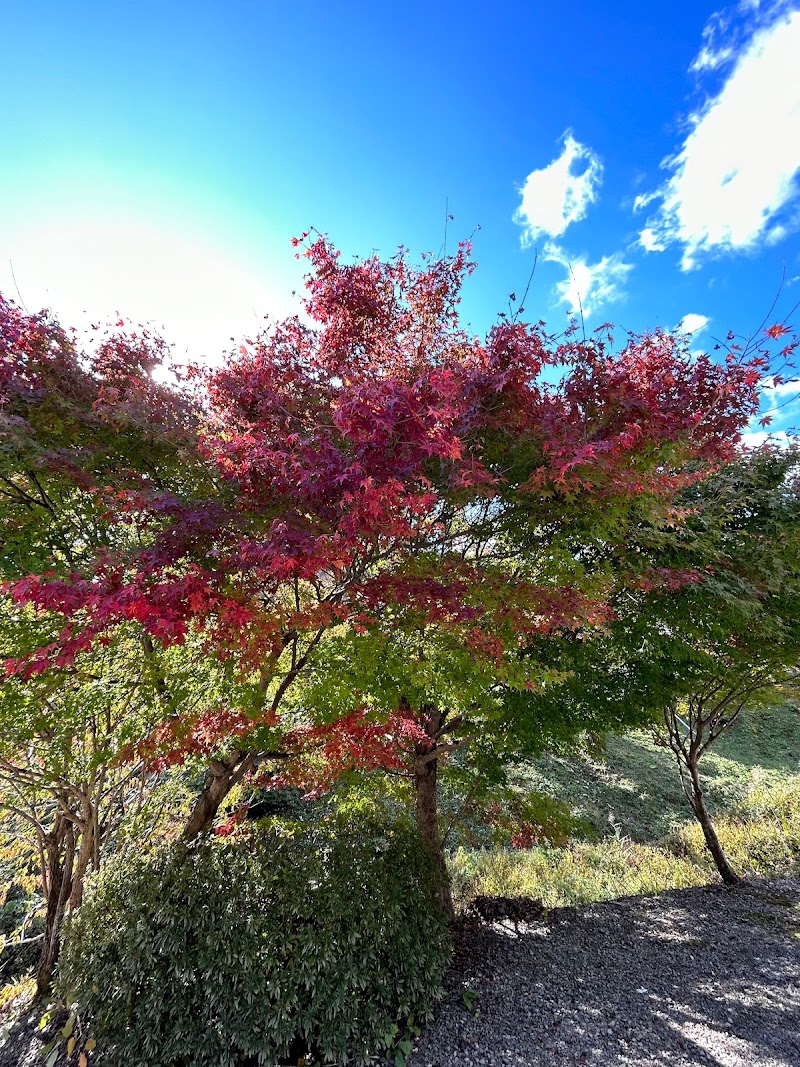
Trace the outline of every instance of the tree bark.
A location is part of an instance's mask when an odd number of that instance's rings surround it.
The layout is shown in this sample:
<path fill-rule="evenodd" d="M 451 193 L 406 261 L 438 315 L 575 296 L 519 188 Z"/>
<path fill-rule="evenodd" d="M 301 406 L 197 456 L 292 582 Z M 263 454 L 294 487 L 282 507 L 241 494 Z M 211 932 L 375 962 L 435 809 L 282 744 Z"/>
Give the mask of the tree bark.
<path fill-rule="evenodd" d="M 692 787 L 692 806 L 703 832 L 706 844 L 721 877 L 725 884 L 729 886 L 741 885 L 742 879 L 731 867 L 719 841 L 715 828 L 705 804 L 704 796 L 700 783 L 697 763 L 689 761 L 687 765 L 691 777 Z"/>
<path fill-rule="evenodd" d="M 434 858 L 436 881 L 436 902 L 446 920 L 452 923 L 455 914 L 443 843 L 439 827 L 438 812 L 438 759 L 434 754 L 436 750 L 435 735 L 441 726 L 441 715 L 436 712 L 430 712 L 429 732 L 432 744 L 426 745 L 423 741 L 417 744 L 414 771 L 416 821 L 419 834 L 428 845 Z"/>
<path fill-rule="evenodd" d="M 454 920 L 455 916 L 445 855 L 438 824 L 437 759 L 432 759 L 421 766 L 417 762 L 414 778 L 416 801 L 416 818 L 418 831 L 429 847 L 433 856 L 437 881 L 436 894 L 436 903 L 449 923 Z"/>
<path fill-rule="evenodd" d="M 87 800 L 84 806 L 83 820 L 80 826 L 80 842 L 72 876 L 72 883 L 68 906 L 70 911 L 80 906 L 83 901 L 83 893 L 86 875 L 90 863 L 94 864 L 96 854 L 97 820 L 93 805 Z"/>
<path fill-rule="evenodd" d="M 71 821 L 59 813 L 52 830 L 45 839 L 47 871 L 47 903 L 44 938 L 36 975 L 37 992 L 40 996 L 46 994 L 49 990 L 60 949 L 60 930 L 72 890 L 75 841 L 74 828 Z"/>
<path fill-rule="evenodd" d="M 206 781 L 202 790 L 197 799 L 183 832 L 184 841 L 190 842 L 210 831 L 220 806 L 234 785 L 237 784 L 252 762 L 252 753 L 236 750 L 225 757 L 211 760 Z"/>

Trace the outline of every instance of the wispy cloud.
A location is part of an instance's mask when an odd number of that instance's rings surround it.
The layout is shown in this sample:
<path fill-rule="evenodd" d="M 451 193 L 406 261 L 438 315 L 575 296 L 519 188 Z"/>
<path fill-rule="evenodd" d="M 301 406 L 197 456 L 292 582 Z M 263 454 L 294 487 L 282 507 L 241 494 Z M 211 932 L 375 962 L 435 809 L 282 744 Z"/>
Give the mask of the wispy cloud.
<path fill-rule="evenodd" d="M 548 242 L 544 250 L 544 259 L 558 263 L 567 270 L 567 277 L 554 288 L 559 302 L 566 304 L 569 314 L 577 314 L 580 310 L 587 317 L 604 304 L 620 299 L 624 296 L 624 283 L 633 265 L 624 261 L 619 253 L 603 257 L 599 262 L 593 264 L 580 257 L 572 258 L 556 244 Z"/>
<path fill-rule="evenodd" d="M 800 382 L 794 379 L 777 383 L 773 379 L 768 377 L 764 381 L 762 388 L 762 393 L 767 401 L 773 404 L 788 397 L 800 397 Z"/>
<path fill-rule="evenodd" d="M 714 14 L 706 27 L 703 46 L 692 66 L 697 73 L 731 68 L 722 88 L 689 122 L 690 129 L 679 152 L 663 164 L 672 175 L 659 190 L 636 198 L 635 211 L 658 201 L 659 206 L 640 233 L 639 242 L 646 251 L 663 251 L 673 242 L 683 246 L 682 269 L 689 270 L 704 256 L 714 252 L 750 249 L 760 243 L 775 243 L 796 226 L 798 219 L 782 217 L 798 193 L 796 177 L 800 164 L 800 79 L 797 74 L 800 51 L 800 11 L 795 3 L 760 4 L 752 0 L 738 8 L 750 12 L 749 35 L 743 41 L 741 26 L 725 13 Z"/>
<path fill-rule="evenodd" d="M 679 332 L 687 334 L 696 334 L 704 330 L 710 321 L 708 317 L 700 314 L 690 313 L 683 317 L 677 328 Z"/>
<path fill-rule="evenodd" d="M 521 202 L 514 215 L 514 221 L 523 227 L 523 242 L 529 243 L 543 236 L 557 237 L 564 233 L 568 226 L 584 217 L 590 205 L 596 200 L 602 177 L 602 165 L 598 157 L 591 149 L 575 140 L 570 130 L 562 136 L 563 146 L 562 154 L 545 167 L 531 172 L 527 177 L 521 191 Z"/>
<path fill-rule="evenodd" d="M 657 251 L 665 251 L 666 245 L 651 228 L 647 227 L 639 233 L 639 243 L 646 252 Z M 637 198 L 638 206 L 643 206 L 644 198 Z"/>
<path fill-rule="evenodd" d="M 731 64 L 744 49 L 755 32 L 769 26 L 780 16 L 790 14 L 797 6 L 796 0 L 741 0 L 738 4 L 713 13 L 707 21 L 702 34 L 702 48 L 689 67 L 691 71 L 699 74 L 722 69 Z"/>

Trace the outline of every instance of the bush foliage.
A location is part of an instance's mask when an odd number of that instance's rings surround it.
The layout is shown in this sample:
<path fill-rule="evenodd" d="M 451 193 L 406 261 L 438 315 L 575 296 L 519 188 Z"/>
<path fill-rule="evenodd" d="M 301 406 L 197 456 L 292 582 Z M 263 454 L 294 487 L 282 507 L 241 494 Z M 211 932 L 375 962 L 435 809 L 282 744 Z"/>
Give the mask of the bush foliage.
<path fill-rule="evenodd" d="M 410 829 L 362 824 L 353 828 L 315 826 L 301 837 L 263 829 L 193 846 L 164 844 L 148 856 L 124 855 L 108 863 L 89 898 L 68 926 L 61 962 L 61 980 L 68 997 L 91 1015 L 92 1031 L 110 1066 L 182 1064 L 232 1067 L 246 1057 L 259 1064 L 272 1064 L 301 1044 L 327 1059 L 357 1061 L 391 1044 L 399 1023 L 412 1014 L 418 1020 L 428 1017 L 442 979 L 447 956 L 447 934 L 433 903 L 433 869 L 425 849 Z"/>

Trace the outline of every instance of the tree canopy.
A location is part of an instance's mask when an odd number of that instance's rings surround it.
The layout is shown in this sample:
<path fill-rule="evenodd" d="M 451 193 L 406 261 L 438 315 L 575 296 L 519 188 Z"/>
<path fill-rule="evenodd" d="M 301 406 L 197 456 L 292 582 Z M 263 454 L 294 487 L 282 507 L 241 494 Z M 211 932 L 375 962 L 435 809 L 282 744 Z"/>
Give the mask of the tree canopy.
<path fill-rule="evenodd" d="M 437 764 L 453 750 L 478 741 L 487 751 L 522 738 L 526 701 L 512 694 L 538 693 L 559 670 L 558 657 L 520 654 L 557 636 L 607 627 L 624 592 L 689 587 L 699 580 L 694 560 L 646 552 L 686 520 L 685 494 L 734 455 L 738 436 L 758 408 L 758 384 L 771 366 L 766 349 L 730 347 L 720 358 L 690 353 L 684 339 L 662 332 L 629 338 L 618 351 L 607 328 L 582 338 L 576 326 L 561 338 L 504 315 L 481 341 L 459 325 L 460 286 L 474 267 L 463 244 L 454 256 L 412 264 L 406 254 L 346 263 L 327 239 L 304 236 L 296 244 L 310 264 L 304 313 L 245 341 L 214 367 L 192 368 L 171 383 L 152 377 L 166 350 L 157 337 L 117 329 L 87 354 L 52 319 L 0 304 L 3 519 L 9 532 L 2 555 L 9 604 L 49 619 L 56 630 L 43 644 L 7 655 L 6 674 L 15 679 L 72 677 L 82 656 L 136 632 L 149 646 L 161 721 L 119 751 L 120 758 L 175 762 L 199 753 L 210 757 L 208 780 L 185 831 L 190 838 L 208 828 L 231 785 L 273 761 L 290 770 L 310 753 L 324 779 L 347 764 L 412 767 L 421 829 L 440 853 L 435 804 Z M 162 651 L 188 645 L 227 679 L 198 703 L 169 688 Z"/>

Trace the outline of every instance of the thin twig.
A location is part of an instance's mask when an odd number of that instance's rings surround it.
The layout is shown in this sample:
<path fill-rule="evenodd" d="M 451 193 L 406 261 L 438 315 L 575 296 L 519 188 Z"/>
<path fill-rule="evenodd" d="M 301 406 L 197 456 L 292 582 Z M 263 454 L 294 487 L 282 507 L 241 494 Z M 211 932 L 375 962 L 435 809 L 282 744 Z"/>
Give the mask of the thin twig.
<path fill-rule="evenodd" d="M 9 257 L 9 264 L 14 285 L 22 307 L 26 313 L 30 314 L 21 295 L 15 274 L 12 261 Z"/>

